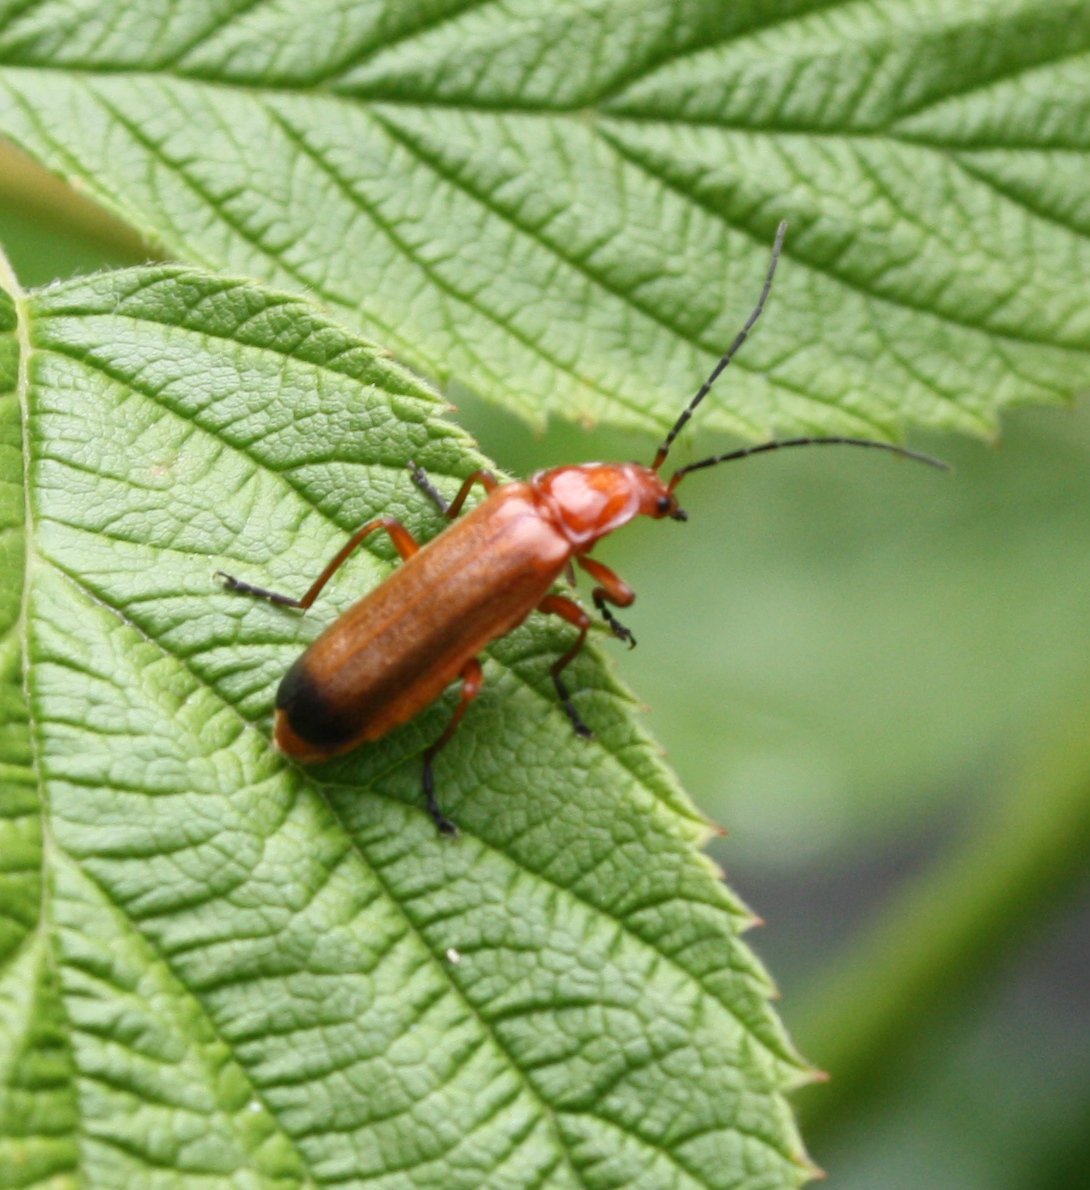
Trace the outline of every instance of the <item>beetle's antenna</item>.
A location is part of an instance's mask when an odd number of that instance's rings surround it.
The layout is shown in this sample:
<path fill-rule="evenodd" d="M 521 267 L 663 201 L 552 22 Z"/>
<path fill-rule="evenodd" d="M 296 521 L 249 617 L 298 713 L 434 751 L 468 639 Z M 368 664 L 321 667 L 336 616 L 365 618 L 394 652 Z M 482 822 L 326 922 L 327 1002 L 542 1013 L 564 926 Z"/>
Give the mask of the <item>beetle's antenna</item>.
<path fill-rule="evenodd" d="M 777 440 L 738 449 L 684 466 L 676 471 L 669 482 L 668 489 L 672 493 L 680 481 L 688 473 L 726 462 L 786 448 L 816 445 L 846 445 L 881 450 L 944 470 L 949 470 L 949 464 L 934 457 L 889 443 L 874 440 L 843 437 L 802 437 L 790 439 Z"/>
<path fill-rule="evenodd" d="M 771 290 L 774 276 L 788 225 L 785 220 L 780 222 L 776 233 L 767 274 L 758 302 L 738 335 L 684 410 L 656 452 L 651 470 L 657 472 L 666 458 L 672 444 L 701 402 L 742 345 L 760 317 Z"/>

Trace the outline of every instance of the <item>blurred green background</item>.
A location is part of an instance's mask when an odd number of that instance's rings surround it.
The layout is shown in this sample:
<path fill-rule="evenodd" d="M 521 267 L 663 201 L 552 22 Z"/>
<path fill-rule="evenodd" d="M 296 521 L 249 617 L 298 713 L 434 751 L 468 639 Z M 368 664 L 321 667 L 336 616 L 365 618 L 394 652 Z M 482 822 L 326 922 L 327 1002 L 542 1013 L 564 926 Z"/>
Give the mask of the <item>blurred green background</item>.
<path fill-rule="evenodd" d="M 751 941 L 782 988 L 782 1013 L 806 1055 L 831 1072 L 831 1083 L 802 1090 L 796 1098 L 812 1153 L 836 1187 L 1054 1188 L 1085 1185 L 1090 1156 L 1090 613 L 1090 400 L 1070 409 L 1017 411 L 1006 417 L 996 444 L 918 434 L 911 443 L 951 461 L 952 475 L 866 452 L 825 450 L 754 459 L 691 477 L 681 490 L 689 524 L 639 522 L 597 550 L 640 594 L 625 619 L 641 643 L 634 652 L 605 640 L 622 678 L 650 706 L 646 721 L 699 806 L 730 831 L 710 848 L 733 886 L 768 923 Z M 26 285 L 135 259 L 133 245 L 72 208 L 29 214 L 0 189 L 0 237 Z M 514 473 L 597 457 L 649 459 L 655 444 L 647 439 L 560 425 L 537 437 L 510 416 L 457 392 L 458 416 L 502 467 Z M 727 445 L 702 432 L 698 417 L 674 451 L 679 464 Z M 729 400 L 729 372 L 712 399 Z"/>
<path fill-rule="evenodd" d="M 808 1144 L 837 1187 L 1082 1187 L 1090 1151 L 1090 748 L 1081 746 L 1090 708 L 1090 401 L 1072 410 L 1022 410 L 1007 417 L 999 444 L 917 434 L 912 443 L 952 462 L 951 475 L 864 452 L 825 450 L 754 459 L 691 477 L 681 490 L 688 524 L 641 522 L 597 550 L 638 590 L 638 603 L 623 616 L 640 641 L 631 653 L 610 643 L 620 675 L 651 708 L 646 720 L 697 803 L 730 832 L 710 848 L 733 886 L 768 923 L 752 940 L 782 989 L 781 1011 L 807 1056 L 830 1072 L 831 1081 L 797 1096 Z M 460 415 L 491 454 L 513 471 L 600 455 L 648 459 L 654 443 L 558 426 L 542 439 L 459 394 Z M 720 447 L 696 426 L 677 452 L 682 462 Z"/>

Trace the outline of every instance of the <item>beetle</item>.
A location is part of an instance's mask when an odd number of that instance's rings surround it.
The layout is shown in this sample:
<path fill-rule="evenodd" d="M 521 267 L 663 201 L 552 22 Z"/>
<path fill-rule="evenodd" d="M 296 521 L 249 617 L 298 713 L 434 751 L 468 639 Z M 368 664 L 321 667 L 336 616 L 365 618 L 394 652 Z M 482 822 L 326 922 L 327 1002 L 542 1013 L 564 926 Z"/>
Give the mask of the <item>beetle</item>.
<path fill-rule="evenodd" d="M 480 651 L 538 611 L 560 617 L 577 629 L 574 641 L 549 669 L 558 697 L 577 735 L 590 737 L 562 675 L 585 644 L 592 619 L 575 600 L 552 589 L 574 561 L 593 578 L 592 600 L 611 632 L 632 647 L 636 639 L 610 609 L 630 607 L 636 594 L 617 574 L 588 554 L 599 540 L 639 516 L 687 520 L 675 494 L 680 481 L 692 472 L 764 452 L 811 445 L 848 445 L 881 450 L 943 468 L 941 461 L 885 442 L 846 437 L 800 437 L 770 441 L 722 453 L 678 468 L 667 482 L 659 474 L 674 441 L 756 324 L 769 296 L 787 225 L 780 223 L 760 298 L 742 329 L 673 425 L 648 467 L 637 463 L 583 463 L 538 471 L 525 481 L 500 484 L 488 470 L 471 473 L 449 505 L 417 464 L 408 463 L 413 481 L 452 524 L 422 548 L 394 517 L 377 517 L 356 530 L 300 599 L 283 595 L 216 571 L 229 589 L 302 610 L 308 609 L 337 570 L 370 534 L 385 531 L 404 563 L 332 623 L 298 658 L 280 683 L 276 698 L 275 741 L 284 754 L 305 763 L 325 760 L 381 738 L 431 705 L 454 680 L 461 678 L 461 696 L 444 730 L 423 754 L 422 783 L 426 806 L 440 832 L 454 835 L 457 829 L 440 809 L 435 791 L 433 763 L 483 686 Z M 466 515 L 456 520 L 473 488 L 480 484 L 486 496 Z"/>

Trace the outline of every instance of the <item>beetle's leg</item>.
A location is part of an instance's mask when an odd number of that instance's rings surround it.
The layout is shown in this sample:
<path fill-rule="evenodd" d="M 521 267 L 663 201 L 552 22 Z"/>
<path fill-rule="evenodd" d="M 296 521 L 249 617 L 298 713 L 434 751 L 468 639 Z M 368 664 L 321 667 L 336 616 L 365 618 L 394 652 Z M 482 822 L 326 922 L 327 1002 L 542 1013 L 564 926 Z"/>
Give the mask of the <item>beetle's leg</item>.
<path fill-rule="evenodd" d="M 632 647 L 637 643 L 633 633 L 615 617 L 606 605 L 607 601 L 619 607 L 629 607 L 636 598 L 635 592 L 613 571 L 597 560 L 581 555 L 576 558 L 579 566 L 589 573 L 599 585 L 591 592 L 595 605 L 615 636 L 625 641 Z"/>
<path fill-rule="evenodd" d="M 538 606 L 538 610 L 544 613 L 557 615 L 579 628 L 579 635 L 573 644 L 549 669 L 559 697 L 576 733 L 584 738 L 590 738 L 593 733 L 578 714 L 566 685 L 561 677 L 561 672 L 574 658 L 584 645 L 590 624 L 590 618 L 581 606 L 573 600 L 565 596 L 550 594 L 544 598 Z"/>
<path fill-rule="evenodd" d="M 333 558 L 305 594 L 298 599 L 247 583 L 221 571 L 216 571 L 215 575 L 223 579 L 228 589 L 267 599 L 274 603 L 306 610 L 311 606 L 327 582 L 366 537 L 377 529 L 385 529 L 403 560 L 408 560 L 420 547 L 406 528 L 394 518 L 382 517 L 368 522 L 355 532 Z"/>
<path fill-rule="evenodd" d="M 446 511 L 447 519 L 454 519 L 460 511 L 473 486 L 478 483 L 485 489 L 486 493 L 490 493 L 499 485 L 498 481 L 490 471 L 482 469 L 473 472 L 466 479 Z"/>
<path fill-rule="evenodd" d="M 440 810 L 435 794 L 432 764 L 435 757 L 452 737 L 469 705 L 478 695 L 483 685 L 483 672 L 478 658 L 471 658 L 460 672 L 463 682 L 460 700 L 442 735 L 424 752 L 423 785 L 427 808 L 441 833 L 449 835 L 457 835 L 457 827 Z"/>
<path fill-rule="evenodd" d="M 464 482 L 450 505 L 433 485 L 422 467 L 411 460 L 408 465 L 414 483 L 439 509 L 449 519 L 454 519 L 459 513 L 466 498 L 474 485 L 480 483 L 489 494 L 498 486 L 498 482 L 493 474 L 486 470 L 478 470 L 471 473 Z"/>
<path fill-rule="evenodd" d="M 442 514 L 446 515 L 449 507 L 448 503 L 441 493 L 434 487 L 424 468 L 411 459 L 408 464 L 412 480 L 417 487 L 427 498 L 433 502 Z"/>

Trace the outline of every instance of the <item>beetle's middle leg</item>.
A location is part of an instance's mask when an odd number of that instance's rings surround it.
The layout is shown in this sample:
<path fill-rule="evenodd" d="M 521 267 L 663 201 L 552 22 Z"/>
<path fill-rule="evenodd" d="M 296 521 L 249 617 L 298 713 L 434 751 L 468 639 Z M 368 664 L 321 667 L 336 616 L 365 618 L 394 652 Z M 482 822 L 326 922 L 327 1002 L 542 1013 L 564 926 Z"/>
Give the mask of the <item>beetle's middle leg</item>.
<path fill-rule="evenodd" d="M 473 486 L 479 482 L 489 494 L 498 486 L 498 482 L 493 474 L 485 469 L 472 472 L 463 483 L 457 494 L 449 504 L 431 482 L 424 468 L 411 459 L 408 465 L 412 479 L 418 489 L 434 503 L 442 514 L 451 520 L 457 516 Z"/>
<path fill-rule="evenodd" d="M 568 689 L 561 676 L 561 672 L 574 658 L 583 647 L 590 627 L 590 618 L 580 605 L 566 596 L 551 594 L 545 597 L 538 606 L 538 610 L 544 613 L 557 615 L 579 628 L 579 635 L 573 644 L 549 669 L 559 697 L 576 733 L 584 738 L 591 738 L 593 733 L 580 716 L 573 703 Z"/>
<path fill-rule="evenodd" d="M 333 575 L 367 536 L 380 529 L 386 530 L 402 559 L 407 560 L 421 548 L 406 528 L 395 518 L 383 517 L 368 522 L 355 532 L 333 558 L 305 594 L 299 599 L 247 583 L 221 571 L 216 571 L 215 575 L 223 579 L 228 589 L 266 599 L 277 604 L 306 610 L 311 606 L 323 588 Z"/>
<path fill-rule="evenodd" d="M 592 592 L 592 598 L 598 610 L 614 635 L 634 647 L 637 642 L 632 632 L 616 618 L 607 606 L 607 602 L 619 607 L 630 607 L 635 600 L 635 592 L 612 570 L 600 562 L 587 556 L 579 555 L 576 559 L 579 566 L 583 569 L 599 584 Z"/>
<path fill-rule="evenodd" d="M 477 658 L 471 658 L 460 671 L 463 683 L 459 702 L 443 733 L 424 753 L 423 784 L 427 808 L 441 833 L 451 835 L 458 834 L 455 824 L 443 814 L 438 804 L 434 789 L 434 779 L 432 765 L 435 757 L 451 738 L 470 704 L 478 695 L 483 685 L 483 674 L 480 662 Z"/>

